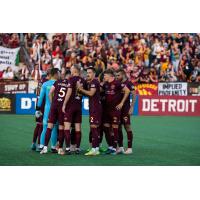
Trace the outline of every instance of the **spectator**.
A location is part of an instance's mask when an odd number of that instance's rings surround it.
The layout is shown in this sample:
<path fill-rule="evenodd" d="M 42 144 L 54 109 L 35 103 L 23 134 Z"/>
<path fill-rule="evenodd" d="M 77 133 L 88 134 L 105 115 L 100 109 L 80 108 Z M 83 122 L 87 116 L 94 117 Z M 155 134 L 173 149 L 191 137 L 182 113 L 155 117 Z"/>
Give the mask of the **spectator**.
<path fill-rule="evenodd" d="M 149 75 L 149 69 L 148 68 L 144 68 L 141 73 L 139 81 L 141 83 L 149 83 L 150 80 Z"/>
<path fill-rule="evenodd" d="M 200 48 L 200 34 L 173 34 L 169 33 L 165 34 L 133 33 L 89 33 L 45 34 L 37 33 L 31 34 L 29 33 L 24 35 L 26 47 L 30 53 L 31 63 L 39 63 L 39 68 L 45 71 L 53 64 L 53 66 L 60 69 L 64 66 L 69 69 L 74 64 L 80 65 L 83 71 L 92 65 L 97 71 L 97 75 L 99 74 L 107 68 L 117 69 L 123 67 L 126 72 L 128 78 L 133 82 L 155 82 L 160 80 L 163 81 L 183 81 L 194 82 L 199 80 L 199 76 Z M 0 44 L 6 47 L 14 48 L 19 46 L 19 34 L 0 34 Z M 22 76 L 24 78 L 24 72 Z"/>
<path fill-rule="evenodd" d="M 150 71 L 149 78 L 151 83 L 157 83 L 158 82 L 158 78 L 157 73 L 155 68 L 151 68 Z"/>
<path fill-rule="evenodd" d="M 60 46 L 56 46 L 56 48 L 52 53 L 52 58 L 56 58 L 57 53 L 61 59 L 63 56 L 63 54 L 60 48 Z"/>
<path fill-rule="evenodd" d="M 3 74 L 5 71 L 6 70 L 2 70 L 1 72 L 0 70 L 0 79 L 3 79 Z"/>
<path fill-rule="evenodd" d="M 60 57 L 59 53 L 57 53 L 55 58 L 53 60 L 53 67 L 55 68 L 59 68 L 57 69 L 61 70 L 62 64 L 62 59 Z"/>
<path fill-rule="evenodd" d="M 31 78 L 36 81 L 40 80 L 42 76 L 42 73 L 40 69 L 39 70 L 39 66 L 37 63 L 34 67 L 34 68 L 31 73 Z"/>
<path fill-rule="evenodd" d="M 50 68 L 51 64 L 51 59 L 52 59 L 48 51 L 46 50 L 43 55 L 41 59 L 42 66 L 42 70 L 45 71 L 46 71 Z"/>
<path fill-rule="evenodd" d="M 3 73 L 2 78 L 5 79 L 13 79 L 14 77 L 14 73 L 11 67 L 7 67 L 7 68 Z"/>
<path fill-rule="evenodd" d="M 19 41 L 20 43 L 19 36 L 19 35 L 15 33 L 14 32 L 11 36 L 10 40 L 9 41 L 9 47 L 11 48 L 15 48 L 19 47 Z"/>
<path fill-rule="evenodd" d="M 23 64 L 21 70 L 20 71 L 20 75 L 19 79 L 22 80 L 27 80 L 29 75 L 29 72 L 26 65 Z"/>

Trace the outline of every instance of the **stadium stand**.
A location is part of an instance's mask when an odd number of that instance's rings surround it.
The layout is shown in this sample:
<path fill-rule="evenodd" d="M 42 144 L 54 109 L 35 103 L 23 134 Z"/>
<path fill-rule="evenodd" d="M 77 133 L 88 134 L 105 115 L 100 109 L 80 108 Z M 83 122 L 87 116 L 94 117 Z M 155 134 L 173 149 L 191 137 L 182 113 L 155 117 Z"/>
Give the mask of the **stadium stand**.
<path fill-rule="evenodd" d="M 68 69 L 74 64 L 80 65 L 83 75 L 88 67 L 95 66 L 99 76 L 106 68 L 112 68 L 116 70 L 120 68 L 124 68 L 128 77 L 133 83 L 181 82 L 200 82 L 200 34 L 176 33 L 177 34 L 169 33 L 156 34 L 142 33 L 63 33 L 49 34 L 45 33 L 7 34 L 0 34 L 0 46 L 11 48 L 21 47 L 19 55 L 19 69 L 17 73 L 10 68 L 3 70 L 0 69 L 0 79 L 33 80 L 39 80 L 42 76 L 50 67 L 58 68 L 62 71 Z"/>

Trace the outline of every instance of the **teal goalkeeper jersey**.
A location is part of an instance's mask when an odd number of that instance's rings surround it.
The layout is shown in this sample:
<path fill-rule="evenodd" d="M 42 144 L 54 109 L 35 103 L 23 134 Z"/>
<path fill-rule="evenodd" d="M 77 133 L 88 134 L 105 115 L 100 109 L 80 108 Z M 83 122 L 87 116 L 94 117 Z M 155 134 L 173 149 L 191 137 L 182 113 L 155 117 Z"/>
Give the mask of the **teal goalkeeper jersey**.
<path fill-rule="evenodd" d="M 44 113 L 44 117 L 47 121 L 49 113 L 51 104 L 50 102 L 49 95 L 50 90 L 52 86 L 55 82 L 55 80 L 48 80 L 50 81 L 46 81 L 45 84 L 44 82 L 41 88 L 40 94 L 37 105 L 39 107 L 41 107 L 44 97 L 45 99 L 45 106 Z"/>

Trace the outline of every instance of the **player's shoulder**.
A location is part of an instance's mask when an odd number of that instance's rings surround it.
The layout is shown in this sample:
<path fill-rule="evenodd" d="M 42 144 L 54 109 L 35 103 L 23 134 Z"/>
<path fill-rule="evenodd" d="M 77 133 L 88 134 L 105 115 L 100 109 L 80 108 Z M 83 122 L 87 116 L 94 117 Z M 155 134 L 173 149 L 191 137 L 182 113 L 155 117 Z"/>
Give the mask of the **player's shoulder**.
<path fill-rule="evenodd" d="M 123 86 L 125 84 L 120 81 L 115 79 L 114 82 L 115 85 L 120 85 L 118 86 L 122 85 Z"/>
<path fill-rule="evenodd" d="M 69 83 L 67 79 L 65 79 L 61 80 L 58 84 L 59 85 L 63 85 L 61 86 L 67 87 L 68 83 Z"/>
<path fill-rule="evenodd" d="M 125 82 L 126 85 L 129 89 L 134 90 L 134 86 L 132 82 L 131 81 L 127 79 Z"/>
<path fill-rule="evenodd" d="M 95 78 L 90 82 L 94 84 L 100 85 L 100 83 L 98 79 Z"/>
<path fill-rule="evenodd" d="M 94 79 L 90 82 L 90 86 L 93 87 L 100 87 L 100 84 L 98 80 L 96 79 Z"/>
<path fill-rule="evenodd" d="M 79 82 L 80 81 L 84 83 L 86 83 L 87 82 L 85 78 L 84 80 L 84 78 L 80 76 L 79 78 Z"/>
<path fill-rule="evenodd" d="M 44 87 L 48 85 L 50 80 L 47 81 L 42 84 L 43 88 Z"/>
<path fill-rule="evenodd" d="M 57 80 L 53 83 L 54 87 L 58 85 L 58 84 L 62 82 L 62 80 Z"/>

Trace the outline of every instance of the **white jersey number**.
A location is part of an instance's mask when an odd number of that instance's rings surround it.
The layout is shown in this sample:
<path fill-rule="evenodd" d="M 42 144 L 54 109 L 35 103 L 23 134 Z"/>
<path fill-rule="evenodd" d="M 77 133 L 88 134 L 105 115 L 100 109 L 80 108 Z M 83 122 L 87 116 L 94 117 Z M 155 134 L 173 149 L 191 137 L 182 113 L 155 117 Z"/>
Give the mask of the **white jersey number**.
<path fill-rule="evenodd" d="M 61 86 L 58 96 L 62 98 L 63 97 L 64 97 L 66 92 L 66 88 L 62 87 Z"/>

